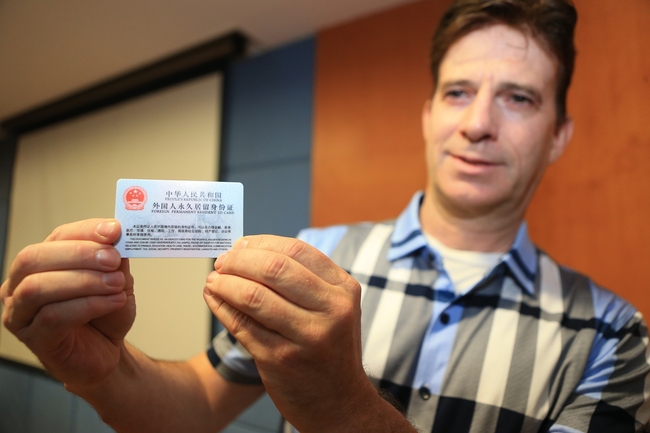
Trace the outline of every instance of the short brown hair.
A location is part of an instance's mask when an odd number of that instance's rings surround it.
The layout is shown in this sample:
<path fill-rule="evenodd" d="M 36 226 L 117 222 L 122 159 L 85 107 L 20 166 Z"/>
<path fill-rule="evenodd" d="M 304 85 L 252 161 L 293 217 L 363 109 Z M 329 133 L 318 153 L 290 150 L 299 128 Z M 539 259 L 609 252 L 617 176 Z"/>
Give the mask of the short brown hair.
<path fill-rule="evenodd" d="M 558 127 L 567 119 L 566 98 L 573 71 L 576 52 L 573 40 L 575 26 L 578 14 L 570 0 L 456 0 L 447 10 L 443 16 L 434 36 L 430 59 L 431 70 L 434 86 L 438 86 L 439 68 L 446 53 L 455 42 L 472 31 L 495 24 L 504 24 L 530 35 L 556 58 L 557 62 L 556 113 Z"/>

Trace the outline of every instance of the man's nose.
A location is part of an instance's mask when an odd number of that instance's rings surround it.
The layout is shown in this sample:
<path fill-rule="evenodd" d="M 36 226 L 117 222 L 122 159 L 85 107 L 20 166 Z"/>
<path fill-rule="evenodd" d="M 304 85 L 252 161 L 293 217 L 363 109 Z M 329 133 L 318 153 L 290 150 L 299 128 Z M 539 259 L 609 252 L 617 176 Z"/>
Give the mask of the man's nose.
<path fill-rule="evenodd" d="M 496 139 L 498 129 L 497 127 L 495 107 L 492 99 L 487 91 L 479 91 L 468 106 L 466 108 L 462 121 L 460 129 L 461 134 L 471 143 L 478 143 Z"/>

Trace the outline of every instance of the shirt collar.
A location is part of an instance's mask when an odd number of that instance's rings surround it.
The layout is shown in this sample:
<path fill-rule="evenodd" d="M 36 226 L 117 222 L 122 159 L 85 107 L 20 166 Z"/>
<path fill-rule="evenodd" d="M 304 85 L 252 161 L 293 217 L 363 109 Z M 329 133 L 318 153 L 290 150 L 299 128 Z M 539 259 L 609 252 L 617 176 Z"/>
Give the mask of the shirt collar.
<path fill-rule="evenodd" d="M 391 238 L 391 245 L 387 257 L 390 262 L 412 254 L 423 248 L 428 248 L 428 244 L 423 234 L 419 217 L 419 211 L 424 195 L 422 191 L 418 191 L 412 198 L 407 207 L 397 219 Z M 537 272 L 537 251 L 528 235 L 527 226 L 524 221 L 520 227 L 511 249 L 502 257 L 501 262 L 507 266 L 516 280 L 529 294 L 534 295 L 535 276 Z"/>

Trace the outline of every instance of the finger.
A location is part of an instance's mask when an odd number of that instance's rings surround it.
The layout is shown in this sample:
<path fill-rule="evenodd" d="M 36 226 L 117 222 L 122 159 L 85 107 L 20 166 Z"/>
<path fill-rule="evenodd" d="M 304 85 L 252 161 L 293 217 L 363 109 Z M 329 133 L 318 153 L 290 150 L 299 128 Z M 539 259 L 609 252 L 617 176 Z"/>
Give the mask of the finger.
<path fill-rule="evenodd" d="M 5 303 L 5 299 L 8 298 L 10 292 L 9 287 L 10 283 L 8 279 L 4 281 L 0 287 L 0 300 L 4 306 Z"/>
<path fill-rule="evenodd" d="M 278 333 L 265 327 L 240 311 L 230 305 L 206 289 L 204 292 L 204 298 L 208 306 L 215 316 L 230 334 L 248 350 L 254 356 L 256 360 L 260 359 L 260 354 L 267 350 L 273 352 L 274 348 L 287 341 L 285 338 Z"/>
<path fill-rule="evenodd" d="M 331 259 L 317 249 L 306 243 L 297 239 L 270 235 L 257 235 L 255 236 L 247 236 L 236 241 L 233 249 L 256 249 L 272 251 L 288 256 L 304 266 L 316 275 L 331 284 L 340 284 L 347 279 L 348 274 L 334 263 Z"/>
<path fill-rule="evenodd" d="M 254 281 L 231 275 L 215 273 L 214 279 L 206 285 L 206 290 L 212 295 L 222 300 L 237 310 L 271 331 L 275 331 L 291 341 L 297 341 L 301 339 L 300 334 L 305 331 L 304 323 L 314 323 L 313 313 L 309 312 L 284 298 L 275 291 Z"/>
<path fill-rule="evenodd" d="M 329 284 L 297 261 L 283 254 L 269 250 L 247 248 L 234 250 L 221 255 L 215 264 L 218 273 L 222 275 L 236 275 L 254 281 L 270 288 L 289 301 L 305 309 L 315 311 L 322 311 L 327 310 L 329 304 L 342 290 L 336 286 Z"/>
<path fill-rule="evenodd" d="M 56 228 L 44 241 L 47 242 L 61 240 L 88 240 L 105 244 L 112 244 L 118 239 L 121 233 L 121 228 L 119 222 L 114 219 L 103 219 L 95 218 L 62 225 Z"/>
<path fill-rule="evenodd" d="M 58 270 L 83 269 L 102 271 L 112 271 L 118 268 L 121 262 L 119 253 L 114 247 L 90 241 L 62 241 L 58 242 L 48 242 L 29 246 L 20 251 L 11 265 L 9 272 L 9 279 L 6 285 L 3 285 L 2 297 L 10 296 L 17 285 L 28 275 Z"/>
<path fill-rule="evenodd" d="M 125 275 L 119 271 L 105 273 L 94 271 L 58 271 L 45 274 L 41 273 L 31 275 L 24 279 L 15 290 L 10 303 L 6 308 L 5 327 L 14 332 L 30 325 L 39 312 L 44 306 L 84 297 L 116 294 L 124 290 L 126 281 Z"/>
<path fill-rule="evenodd" d="M 60 342 L 69 335 L 71 329 L 78 327 L 100 317 L 105 316 L 118 310 L 125 305 L 128 296 L 123 292 L 105 296 L 93 296 L 77 298 L 43 307 L 30 326 L 16 333 L 19 339 L 40 354 L 59 347 Z M 96 332 L 86 328 L 85 332 Z"/>
<path fill-rule="evenodd" d="M 118 270 L 122 272 L 125 276 L 126 280 L 126 287 L 133 291 L 134 279 L 130 271 L 130 263 L 128 258 L 125 259 L 123 258 L 120 263 Z"/>

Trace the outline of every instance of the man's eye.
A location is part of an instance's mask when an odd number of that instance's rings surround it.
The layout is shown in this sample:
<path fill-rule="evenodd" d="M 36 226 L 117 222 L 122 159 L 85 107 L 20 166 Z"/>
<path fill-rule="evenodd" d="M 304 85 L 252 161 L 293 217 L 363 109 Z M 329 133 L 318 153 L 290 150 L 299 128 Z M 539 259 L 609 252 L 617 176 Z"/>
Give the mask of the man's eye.
<path fill-rule="evenodd" d="M 511 100 L 514 102 L 518 104 L 532 104 L 533 101 L 528 97 L 520 94 L 514 94 L 512 95 L 511 96 Z"/>
<path fill-rule="evenodd" d="M 459 98 L 465 95 L 465 92 L 461 90 L 457 89 L 453 89 L 455 90 L 450 90 L 447 92 L 447 96 L 453 98 Z"/>

